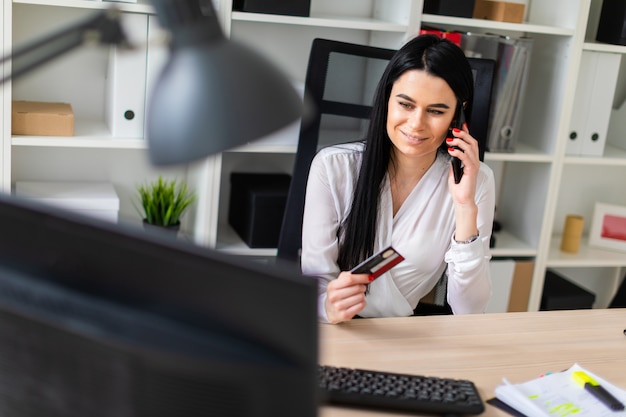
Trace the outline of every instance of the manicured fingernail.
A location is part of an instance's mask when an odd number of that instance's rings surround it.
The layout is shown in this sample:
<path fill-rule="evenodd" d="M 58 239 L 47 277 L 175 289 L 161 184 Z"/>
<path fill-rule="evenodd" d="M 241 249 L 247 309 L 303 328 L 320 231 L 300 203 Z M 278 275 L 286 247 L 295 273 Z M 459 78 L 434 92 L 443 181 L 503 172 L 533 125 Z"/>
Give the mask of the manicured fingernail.
<path fill-rule="evenodd" d="M 452 129 L 454 133 L 460 133 L 461 131 L 461 130 L 457 128 L 454 128 Z"/>
<path fill-rule="evenodd" d="M 449 147 L 448 150 L 449 151 L 453 151 L 456 150 L 452 147 Z"/>
<path fill-rule="evenodd" d="M 368 277 L 369 281 L 371 282 L 375 279 L 374 275 L 370 274 Z"/>
<path fill-rule="evenodd" d="M 446 138 L 447 143 L 448 142 L 451 142 L 455 139 L 451 138 Z"/>

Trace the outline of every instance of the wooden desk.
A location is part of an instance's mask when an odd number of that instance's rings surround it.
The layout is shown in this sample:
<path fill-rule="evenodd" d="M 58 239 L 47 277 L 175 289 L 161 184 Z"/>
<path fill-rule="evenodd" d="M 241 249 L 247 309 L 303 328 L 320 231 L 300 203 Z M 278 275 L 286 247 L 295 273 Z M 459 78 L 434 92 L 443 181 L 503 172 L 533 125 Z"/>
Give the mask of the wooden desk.
<path fill-rule="evenodd" d="M 626 390 L 626 337 L 623 332 L 626 327 L 626 309 L 583 310 L 451 316 L 437 316 L 356 320 L 338 325 L 320 324 L 320 363 L 329 365 L 365 368 L 473 380 L 485 401 L 493 397 L 495 388 L 504 377 L 514 383 L 532 379 L 544 373 L 563 370 L 577 363 Z M 404 414 L 377 412 L 337 407 L 322 407 L 319 417 L 392 416 L 397 417 Z M 484 416 L 511 417 L 507 413 L 487 404 Z"/>

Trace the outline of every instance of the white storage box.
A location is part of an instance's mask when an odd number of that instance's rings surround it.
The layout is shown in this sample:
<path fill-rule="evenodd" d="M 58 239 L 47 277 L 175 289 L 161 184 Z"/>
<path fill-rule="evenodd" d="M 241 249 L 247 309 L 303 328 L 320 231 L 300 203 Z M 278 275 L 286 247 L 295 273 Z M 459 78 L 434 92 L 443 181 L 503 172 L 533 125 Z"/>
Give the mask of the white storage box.
<path fill-rule="evenodd" d="M 42 203 L 51 205 L 86 215 L 113 222 L 118 222 L 119 200 L 114 187 L 111 183 L 99 182 L 42 182 L 16 181 L 15 186 L 15 195 L 22 198 L 32 199 Z"/>

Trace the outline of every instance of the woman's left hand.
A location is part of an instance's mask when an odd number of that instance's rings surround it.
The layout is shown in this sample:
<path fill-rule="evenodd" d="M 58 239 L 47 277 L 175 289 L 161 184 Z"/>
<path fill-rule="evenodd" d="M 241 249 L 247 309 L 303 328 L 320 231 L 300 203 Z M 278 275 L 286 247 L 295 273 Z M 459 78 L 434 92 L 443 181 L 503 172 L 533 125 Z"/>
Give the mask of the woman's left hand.
<path fill-rule="evenodd" d="M 474 204 L 474 200 L 476 185 L 476 179 L 480 168 L 479 149 L 477 140 L 471 136 L 468 130 L 467 124 L 464 124 L 462 130 L 456 128 L 452 130 L 453 138 L 447 138 L 448 151 L 450 155 L 456 157 L 461 161 L 463 174 L 459 183 L 455 183 L 454 176 L 451 167 L 448 182 L 450 191 L 456 204 L 464 205 L 467 204 Z"/>
<path fill-rule="evenodd" d="M 477 218 L 478 208 L 475 201 L 476 186 L 478 173 L 480 169 L 479 150 L 477 140 L 470 135 L 466 124 L 463 125 L 463 130 L 453 129 L 453 138 L 447 138 L 448 151 L 451 155 L 460 159 L 462 163 L 463 174 L 459 183 L 455 183 L 453 172 L 451 166 L 448 181 L 449 189 L 454 202 L 456 223 L 455 234 L 455 240 L 460 241 L 464 241 L 478 233 L 477 222 Z M 454 146 L 460 149 L 451 148 Z"/>

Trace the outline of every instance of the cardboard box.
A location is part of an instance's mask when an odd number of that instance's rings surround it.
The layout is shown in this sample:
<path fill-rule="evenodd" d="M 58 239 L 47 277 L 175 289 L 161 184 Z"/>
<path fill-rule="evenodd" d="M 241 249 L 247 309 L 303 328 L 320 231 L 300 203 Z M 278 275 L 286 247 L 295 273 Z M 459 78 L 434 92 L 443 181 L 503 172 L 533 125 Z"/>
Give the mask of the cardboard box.
<path fill-rule="evenodd" d="M 28 101 L 12 101 L 12 114 L 11 119 L 12 127 L 11 131 L 13 135 L 59 136 L 74 136 L 74 114 L 71 105 L 67 103 Z"/>
<path fill-rule="evenodd" d="M 31 199 L 41 203 L 61 208 L 84 215 L 98 218 L 116 223 L 118 219 L 119 207 L 119 200 L 113 184 L 105 182 L 45 182 L 15 181 L 15 195 L 20 198 Z"/>
<path fill-rule="evenodd" d="M 516 261 L 510 291 L 510 295 L 507 310 L 509 312 L 524 312 L 528 311 L 528 304 L 530 296 L 533 273 L 535 264 L 531 261 Z"/>
<path fill-rule="evenodd" d="M 473 16 L 474 18 L 498 21 L 516 23 L 521 23 L 524 21 L 525 9 L 525 4 L 500 1 L 486 0 L 475 0 Z"/>

